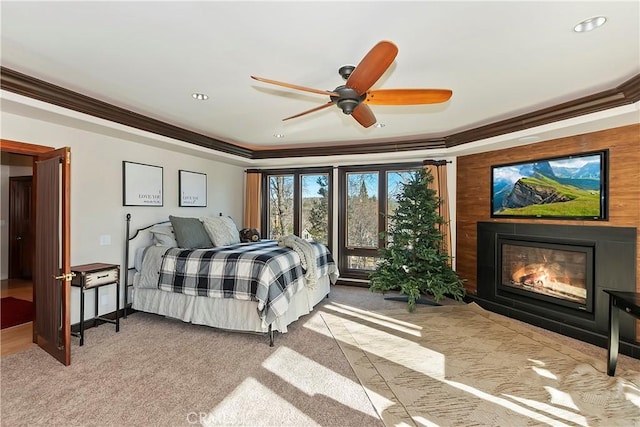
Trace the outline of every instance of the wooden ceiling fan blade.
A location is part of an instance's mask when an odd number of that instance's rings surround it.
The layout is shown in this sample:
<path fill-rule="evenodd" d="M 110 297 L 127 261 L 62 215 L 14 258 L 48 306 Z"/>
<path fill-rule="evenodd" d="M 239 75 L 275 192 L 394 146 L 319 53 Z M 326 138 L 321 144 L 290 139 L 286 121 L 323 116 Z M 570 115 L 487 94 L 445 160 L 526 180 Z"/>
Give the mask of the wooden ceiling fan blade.
<path fill-rule="evenodd" d="M 368 105 L 360 104 L 354 110 L 351 115 L 354 119 L 364 127 L 367 128 L 375 124 L 377 120 L 372 110 Z"/>
<path fill-rule="evenodd" d="M 372 105 L 410 105 L 429 104 L 445 102 L 450 99 L 452 95 L 452 91 L 447 89 L 381 89 L 379 90 L 371 90 L 367 92 L 367 98 L 362 102 Z"/>
<path fill-rule="evenodd" d="M 289 120 L 295 118 L 326 108 L 333 105 L 333 101 L 331 101 L 325 104 L 303 112 L 283 119 L 283 121 Z"/>
<path fill-rule="evenodd" d="M 314 93 L 322 95 L 330 96 L 334 96 L 336 97 L 340 95 L 335 92 L 329 91 L 316 89 L 287 83 L 259 77 L 251 76 L 252 79 L 266 83 L 302 91 Z"/>
<path fill-rule="evenodd" d="M 365 93 L 384 73 L 393 62 L 398 52 L 397 46 L 389 41 L 380 41 L 369 51 L 356 67 L 346 82 L 346 86 L 355 90 L 361 95 Z"/>

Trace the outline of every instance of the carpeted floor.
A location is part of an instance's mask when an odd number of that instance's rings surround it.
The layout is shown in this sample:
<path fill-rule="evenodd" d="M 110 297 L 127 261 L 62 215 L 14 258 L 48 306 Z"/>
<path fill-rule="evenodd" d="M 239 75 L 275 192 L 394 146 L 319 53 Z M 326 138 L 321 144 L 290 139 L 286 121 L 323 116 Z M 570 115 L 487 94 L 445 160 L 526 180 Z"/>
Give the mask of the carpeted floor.
<path fill-rule="evenodd" d="M 138 312 L 122 320 L 120 332 L 116 334 L 113 325 L 107 324 L 86 330 L 85 346 L 79 347 L 77 338 L 73 338 L 71 366 L 65 368 L 38 347 L 1 358 L 1 426 L 167 426 L 210 425 L 287 426 L 383 426 L 352 369 L 317 311 L 291 325 L 287 334 L 276 334 L 276 347 L 269 347 L 267 336 L 226 332 Z"/>
<path fill-rule="evenodd" d="M 565 343 L 575 340 L 549 333 L 542 334 L 533 327 L 484 310 L 476 304 L 439 307 L 418 306 L 413 314 L 401 308 L 364 312 L 353 306 L 333 303 L 324 306 L 322 316 L 339 343 L 386 425 L 501 426 L 555 425 L 562 426 L 625 426 L 640 425 L 640 361 L 626 357 L 619 365 L 614 379 L 606 375 L 606 350 L 597 359 L 575 348 L 587 346 L 584 342 L 572 348 Z"/>
<path fill-rule="evenodd" d="M 73 337 L 72 364 L 65 368 L 38 347 L 1 358 L 1 422 L 3 426 L 112 426 L 246 425 L 251 426 L 305 426 L 460 425 L 469 426 L 568 425 L 632 425 L 640 423 L 640 361 L 621 355 L 615 379 L 605 374 L 606 350 L 471 307 L 448 301 L 444 307 L 419 306 L 414 314 L 406 312 L 406 302 L 388 301 L 366 289 L 335 286 L 329 299 L 290 327 L 289 333 L 276 336 L 276 347 L 270 348 L 265 336 L 225 332 L 137 312 L 123 320 L 118 334 L 109 323 L 86 331 L 85 345 L 81 348 Z"/>
<path fill-rule="evenodd" d="M 31 301 L 24 300 L 12 297 L 5 297 L 0 300 L 1 305 L 0 306 L 1 328 L 2 329 L 29 322 L 33 320 L 34 309 L 33 304 Z"/>

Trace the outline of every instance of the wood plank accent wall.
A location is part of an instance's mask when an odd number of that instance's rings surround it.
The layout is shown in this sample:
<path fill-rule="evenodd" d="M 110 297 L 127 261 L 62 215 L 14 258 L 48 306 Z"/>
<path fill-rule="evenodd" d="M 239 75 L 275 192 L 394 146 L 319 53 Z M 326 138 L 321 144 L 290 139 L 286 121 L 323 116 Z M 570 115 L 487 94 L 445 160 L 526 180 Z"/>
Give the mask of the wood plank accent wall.
<path fill-rule="evenodd" d="M 506 149 L 459 157 L 457 159 L 457 172 L 456 217 L 457 225 L 456 268 L 461 278 L 466 279 L 465 286 L 469 294 L 475 294 L 477 287 L 476 263 L 477 259 L 476 225 L 478 221 L 511 222 L 529 222 L 570 225 L 636 227 L 638 231 L 638 237 L 636 272 L 636 289 L 640 293 L 640 124 L 633 125 Z M 584 221 L 513 219 L 492 219 L 490 215 L 490 206 L 491 166 L 500 164 L 600 150 L 609 148 L 609 221 Z"/>

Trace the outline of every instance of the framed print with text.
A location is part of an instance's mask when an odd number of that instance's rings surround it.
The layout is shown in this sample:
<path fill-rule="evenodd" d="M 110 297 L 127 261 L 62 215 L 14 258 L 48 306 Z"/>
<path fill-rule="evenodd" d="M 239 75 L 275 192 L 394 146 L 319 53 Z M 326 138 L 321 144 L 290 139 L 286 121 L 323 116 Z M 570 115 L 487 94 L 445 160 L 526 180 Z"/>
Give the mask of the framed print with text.
<path fill-rule="evenodd" d="M 163 206 L 163 167 L 131 162 L 127 161 L 123 161 L 123 206 Z"/>
<path fill-rule="evenodd" d="M 200 173 L 183 170 L 179 170 L 179 207 L 207 207 L 207 175 L 203 173 Z"/>

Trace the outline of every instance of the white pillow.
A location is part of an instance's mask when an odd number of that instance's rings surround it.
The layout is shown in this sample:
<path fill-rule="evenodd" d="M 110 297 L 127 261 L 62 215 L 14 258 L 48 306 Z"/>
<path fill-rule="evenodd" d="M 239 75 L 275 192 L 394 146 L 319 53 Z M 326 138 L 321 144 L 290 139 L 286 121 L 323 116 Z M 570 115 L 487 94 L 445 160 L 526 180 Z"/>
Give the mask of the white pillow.
<path fill-rule="evenodd" d="M 200 218 L 208 235 L 215 246 L 223 246 L 241 243 L 240 242 L 239 232 L 233 220 L 227 216 L 219 216 L 215 217 L 204 217 Z"/>
<path fill-rule="evenodd" d="M 168 225 L 156 225 L 149 229 L 153 236 L 154 243 L 161 246 L 177 247 L 178 245 L 172 226 L 167 224 Z"/>

